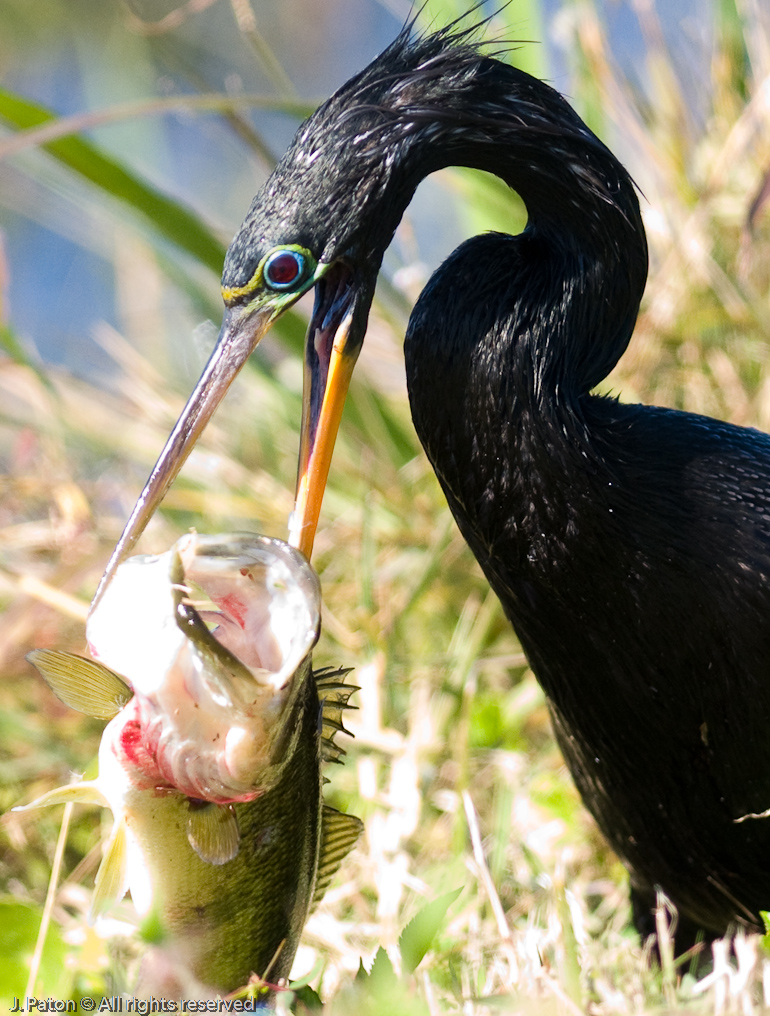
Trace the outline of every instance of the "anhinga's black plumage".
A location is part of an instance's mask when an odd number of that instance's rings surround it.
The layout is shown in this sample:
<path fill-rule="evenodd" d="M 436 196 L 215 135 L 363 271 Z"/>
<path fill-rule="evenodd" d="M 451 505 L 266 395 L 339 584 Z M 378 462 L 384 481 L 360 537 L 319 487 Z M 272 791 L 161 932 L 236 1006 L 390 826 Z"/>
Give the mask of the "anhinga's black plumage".
<path fill-rule="evenodd" d="M 267 267 L 271 251 L 292 245 L 304 251 L 293 298 L 317 282 L 316 310 L 308 339 L 309 418 L 303 440 L 313 449 L 332 333 L 344 334 L 348 358 L 360 347 L 382 255 L 420 179 L 443 166 L 464 165 L 495 173 L 522 196 L 530 218 L 521 236 L 479 235 L 456 250 L 430 279 L 411 317 L 404 347 L 413 420 L 459 526 L 498 596 L 548 697 L 557 737 L 587 807 L 631 871 L 641 928 L 658 885 L 672 898 L 687 925 L 720 934 L 733 920 L 756 926 L 760 909 L 770 909 L 770 820 L 759 817 L 770 804 L 770 437 L 682 412 L 616 402 L 590 393 L 621 356 L 630 338 L 646 279 L 648 249 L 630 175 L 553 88 L 481 52 L 457 26 L 416 40 L 407 32 L 309 118 L 254 203 L 228 254 L 222 283 L 229 313 L 221 344 L 248 333 L 253 315 L 280 312 Z"/>

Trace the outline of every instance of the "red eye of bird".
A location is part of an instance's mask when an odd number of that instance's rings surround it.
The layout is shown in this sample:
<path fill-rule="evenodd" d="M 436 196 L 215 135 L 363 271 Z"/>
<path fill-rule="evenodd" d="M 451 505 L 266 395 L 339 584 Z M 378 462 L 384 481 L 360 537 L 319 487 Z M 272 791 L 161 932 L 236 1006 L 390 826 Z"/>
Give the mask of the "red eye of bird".
<path fill-rule="evenodd" d="M 268 286 L 275 289 L 287 289 L 300 279 L 303 272 L 305 261 L 302 255 L 297 252 L 284 250 L 276 252 L 268 258 L 265 264 L 263 275 Z"/>

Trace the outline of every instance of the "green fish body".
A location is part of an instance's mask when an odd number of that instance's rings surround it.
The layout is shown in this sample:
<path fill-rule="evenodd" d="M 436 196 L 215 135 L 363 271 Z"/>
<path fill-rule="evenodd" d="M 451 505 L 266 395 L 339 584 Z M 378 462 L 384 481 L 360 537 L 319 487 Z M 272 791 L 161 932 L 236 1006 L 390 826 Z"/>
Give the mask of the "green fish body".
<path fill-rule="evenodd" d="M 323 805 L 321 764 L 342 754 L 333 739 L 351 691 L 341 671 L 312 672 L 311 652 L 320 630 L 320 592 L 316 576 L 303 556 L 281 541 L 245 534 L 206 538 L 191 533 L 162 556 L 132 558 L 120 567 L 89 619 L 86 631 L 93 659 L 38 649 L 29 657 L 62 701 L 78 709 L 109 720 L 99 748 L 99 777 L 48 792 L 27 808 L 67 802 L 98 803 L 111 809 L 115 820 L 96 879 L 92 912 L 98 915 L 129 889 L 139 915 L 155 913 L 165 934 L 164 946 L 179 968 L 208 988 L 224 993 L 239 989 L 255 974 L 273 984 L 288 975 L 307 916 L 360 834 L 361 822 Z"/>

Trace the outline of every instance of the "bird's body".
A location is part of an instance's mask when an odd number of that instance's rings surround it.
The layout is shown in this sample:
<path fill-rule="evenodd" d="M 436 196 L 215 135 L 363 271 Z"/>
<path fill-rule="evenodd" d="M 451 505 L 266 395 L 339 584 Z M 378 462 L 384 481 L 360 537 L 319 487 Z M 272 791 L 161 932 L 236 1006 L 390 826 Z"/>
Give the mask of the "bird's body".
<path fill-rule="evenodd" d="M 170 440 L 121 546 L 129 545 L 187 447 L 222 361 L 241 363 L 276 314 L 313 285 L 317 302 L 306 346 L 307 395 L 297 515 L 317 515 L 320 493 L 307 512 L 307 489 L 323 488 L 338 415 L 324 438 L 327 405 L 340 399 L 363 337 L 381 257 L 419 181 L 442 166 L 464 165 L 495 173 L 521 195 L 529 222 L 520 236 L 484 235 L 462 245 L 433 275 L 413 311 L 404 348 L 413 421 L 459 526 L 502 604 L 550 701 L 556 734 L 584 801 L 612 845 L 631 868 L 640 928 L 659 885 L 677 905 L 686 926 L 720 934 L 734 920 L 757 926 L 759 909 L 770 909 L 770 819 L 752 818 L 770 807 L 770 437 L 702 417 L 597 397 L 590 391 L 614 366 L 631 337 L 647 275 L 647 248 L 636 194 L 628 173 L 557 92 L 541 82 L 483 53 L 458 26 L 414 40 L 407 31 L 308 119 L 255 201 L 228 253 L 222 284 L 228 311 L 220 342 L 201 383 Z M 309 554 L 315 522 L 302 523 L 310 534 L 299 545 Z"/>
<path fill-rule="evenodd" d="M 439 268 L 422 293 L 410 321 L 404 348 L 413 421 L 460 529 L 505 609 L 548 699 L 556 736 L 584 801 L 613 846 L 631 869 L 640 926 L 645 927 L 659 885 L 674 901 L 684 918 L 679 940 L 688 944 L 696 928 L 721 934 L 733 920 L 756 925 L 758 912 L 770 904 L 770 818 L 748 818 L 770 808 L 770 436 L 701 416 L 599 397 L 574 380 L 613 344 L 613 276 L 624 265 L 583 243 L 571 269 L 561 236 L 539 238 L 536 211 L 530 202 L 528 231 L 518 237 L 489 235 L 469 240 Z M 480 277 L 485 280 L 484 293 L 457 280 Z M 584 284 L 563 295 L 572 272 Z M 643 236 L 624 256 L 642 255 Z"/>
<path fill-rule="evenodd" d="M 770 438 L 762 433 L 671 410 L 624 404 L 587 394 L 555 404 L 553 390 L 501 400 L 500 384 L 514 373 L 481 355 L 485 333 L 468 334 L 465 347 L 448 354 L 443 324 L 463 314 L 442 289 L 440 269 L 418 304 L 405 346 L 413 419 L 460 528 L 513 625 L 547 697 L 557 739 L 586 806 L 631 871 L 639 928 L 650 931 L 655 886 L 663 888 L 681 912 L 679 942 L 690 945 L 696 929 L 722 934 L 733 920 L 753 925 L 770 900 L 770 819 L 738 819 L 770 809 L 770 742 L 766 734 L 770 710 Z M 536 357 L 517 368 L 534 377 Z M 516 356 L 511 347 L 495 347 L 501 357 Z M 510 413 L 501 427 L 500 406 Z"/>

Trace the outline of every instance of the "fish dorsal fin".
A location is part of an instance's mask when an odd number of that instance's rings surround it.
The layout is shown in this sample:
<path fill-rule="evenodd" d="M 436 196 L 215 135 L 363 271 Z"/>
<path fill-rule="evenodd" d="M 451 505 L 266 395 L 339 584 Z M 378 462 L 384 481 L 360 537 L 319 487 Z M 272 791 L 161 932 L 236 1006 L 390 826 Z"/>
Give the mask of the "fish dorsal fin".
<path fill-rule="evenodd" d="M 31 652 L 25 657 L 39 672 L 58 698 L 68 706 L 98 719 L 108 720 L 114 717 L 132 697 L 133 691 L 121 676 L 98 662 L 71 653 L 51 650 L 38 649 Z"/>
<path fill-rule="evenodd" d="M 312 905 L 314 907 L 319 903 L 346 855 L 350 852 L 358 840 L 363 830 L 363 823 L 356 817 L 342 813 L 324 804 L 322 812 L 321 846 Z"/>
<path fill-rule="evenodd" d="M 55 805 L 71 803 L 94 804 L 106 807 L 110 806 L 107 799 L 94 781 L 82 781 L 51 790 L 43 794 L 28 805 L 15 807 L 13 811 L 23 811 Z"/>
<path fill-rule="evenodd" d="M 94 893 L 88 919 L 92 921 L 97 917 L 106 912 L 111 905 L 121 900 L 128 889 L 127 834 L 125 821 L 121 819 L 115 822 L 110 836 L 104 849 L 102 860 L 96 875 Z"/>
<path fill-rule="evenodd" d="M 231 805 L 219 805 L 209 802 L 189 800 L 189 811 L 186 830 L 189 843 L 201 860 L 213 865 L 222 865 L 233 859 L 239 851 L 240 835 L 236 815 Z"/>
<path fill-rule="evenodd" d="M 323 762 L 339 762 L 346 752 L 334 742 L 337 733 L 342 732 L 349 734 L 342 721 L 343 711 L 357 708 L 349 705 L 348 701 L 353 692 L 358 690 L 358 686 L 345 684 L 345 676 L 351 672 L 351 668 L 324 668 L 314 673 L 319 699 L 322 707 L 321 724 L 321 753 Z"/>

